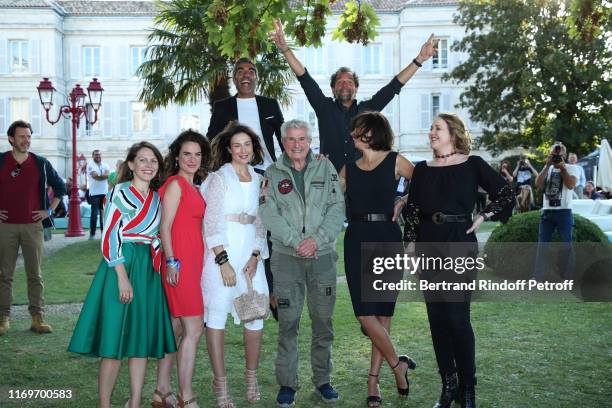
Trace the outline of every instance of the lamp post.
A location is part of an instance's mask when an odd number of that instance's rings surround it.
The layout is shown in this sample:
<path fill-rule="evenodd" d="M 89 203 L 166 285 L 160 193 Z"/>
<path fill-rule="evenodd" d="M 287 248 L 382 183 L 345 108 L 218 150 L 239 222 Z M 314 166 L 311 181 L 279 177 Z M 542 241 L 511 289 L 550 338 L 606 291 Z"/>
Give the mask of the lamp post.
<path fill-rule="evenodd" d="M 77 177 L 76 144 L 76 132 L 82 116 L 91 126 L 98 120 L 98 110 L 100 109 L 103 90 L 96 77 L 91 81 L 87 89 L 88 95 L 86 95 L 83 88 L 77 83 L 67 98 L 67 105 L 60 106 L 56 119 L 52 120 L 50 117 L 50 111 L 53 104 L 53 96 L 55 89 L 47 77 L 43 79 L 37 87 L 41 103 L 46 112 L 46 120 L 53 125 L 57 123 L 62 117 L 72 120 L 72 185 L 71 196 L 69 202 L 69 215 L 68 226 L 65 236 L 70 237 L 83 236 L 84 232 L 82 226 L 80 212 L 80 201 L 78 195 Z M 89 117 L 88 109 L 85 103 L 86 96 L 89 98 L 89 103 L 92 107 L 94 111 L 94 117 L 92 121 Z"/>

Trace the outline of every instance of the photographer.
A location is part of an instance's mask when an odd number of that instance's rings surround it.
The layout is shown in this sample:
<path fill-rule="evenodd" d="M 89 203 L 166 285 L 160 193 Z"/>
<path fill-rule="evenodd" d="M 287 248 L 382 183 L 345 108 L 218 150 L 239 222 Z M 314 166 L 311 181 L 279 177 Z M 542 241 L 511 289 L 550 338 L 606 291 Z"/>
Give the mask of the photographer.
<path fill-rule="evenodd" d="M 572 237 L 573 216 L 571 208 L 573 196 L 573 189 L 576 184 L 579 172 L 575 165 L 565 163 L 566 147 L 560 142 L 555 142 L 552 147 L 545 166 L 538 175 L 535 182 L 538 189 L 544 188 L 543 204 L 538 239 L 538 248 L 534 273 L 534 279 L 542 282 L 547 265 L 547 248 L 556 227 L 558 231 L 562 242 L 568 243 L 568 250 L 563 252 L 567 258 L 565 262 L 566 267 L 563 279 L 571 279 L 574 259 L 573 247 L 571 247 Z"/>
<path fill-rule="evenodd" d="M 532 186 L 532 177 L 537 177 L 538 173 L 529 161 L 529 160 L 525 155 L 521 155 L 519 160 L 513 172 L 513 176 L 515 177 L 517 183 L 516 186 L 516 194 L 518 195 L 521 190 L 521 186 L 525 185 Z"/>

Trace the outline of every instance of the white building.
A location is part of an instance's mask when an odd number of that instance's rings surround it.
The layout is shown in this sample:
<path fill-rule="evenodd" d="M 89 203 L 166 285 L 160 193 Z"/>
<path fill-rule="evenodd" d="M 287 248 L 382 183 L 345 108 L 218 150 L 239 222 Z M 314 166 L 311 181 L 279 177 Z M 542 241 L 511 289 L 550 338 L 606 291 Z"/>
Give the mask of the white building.
<path fill-rule="evenodd" d="M 82 121 L 78 136 L 78 152 L 89 158 L 93 149 L 100 149 L 103 153 L 103 160 L 112 166 L 117 158 L 123 158 L 127 147 L 136 141 L 147 139 L 163 149 L 182 129 L 193 128 L 205 133 L 209 124 L 210 108 L 207 100 L 193 106 L 170 106 L 151 113 L 136 99 L 142 83 L 133 73 L 143 60 L 147 34 L 155 14 L 154 4 L 149 1 L 86 1 L 0 0 L 0 130 L 3 134 L 14 119 L 30 120 L 34 129 L 32 150 L 50 159 L 61 175 L 69 173 L 71 158 L 71 123 L 64 119 L 52 127 L 46 120 L 35 89 L 43 76 L 50 78 L 58 92 L 67 95 L 76 82 L 85 88 L 92 77 L 98 77 L 104 89 L 103 103 L 97 123 L 90 128 Z M 328 76 L 341 65 L 348 65 L 360 75 L 359 99 L 368 98 L 413 59 L 431 32 L 441 39 L 438 55 L 424 65 L 385 110 L 397 136 L 397 149 L 410 155 L 429 157 L 427 132 L 433 116 L 438 112 L 453 110 L 463 87 L 440 81 L 441 75 L 456 66 L 465 56 L 450 51 L 450 44 L 463 36 L 463 29 L 452 22 L 457 2 L 443 0 L 373 1 L 380 18 L 380 26 L 376 40 L 366 47 L 331 41 L 329 35 L 324 41 L 325 47 L 300 49 L 298 55 L 326 94 L 331 95 Z M 292 87 L 295 91 L 292 106 L 284 109 L 285 119 L 298 117 L 311 122 L 317 133 L 315 116 L 297 82 Z M 0 151 L 11 148 L 4 135 L 0 140 Z M 329 34 L 337 22 L 338 14 L 329 19 L 328 30 Z M 479 127 L 467 119 L 473 135 L 479 135 Z M 62 98 L 56 94 L 55 109 Z M 463 118 L 468 118 L 467 112 L 458 112 Z"/>

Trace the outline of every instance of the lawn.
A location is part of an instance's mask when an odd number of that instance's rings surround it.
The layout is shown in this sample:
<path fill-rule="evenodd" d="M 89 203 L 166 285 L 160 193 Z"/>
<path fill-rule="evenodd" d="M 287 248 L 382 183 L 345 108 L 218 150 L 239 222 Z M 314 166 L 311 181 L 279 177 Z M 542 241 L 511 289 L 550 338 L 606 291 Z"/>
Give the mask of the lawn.
<path fill-rule="evenodd" d="M 577 303 L 475 302 L 471 308 L 477 341 L 478 387 L 477 394 L 480 407 L 606 407 L 612 394 L 612 303 Z M 28 332 L 29 320 L 13 320 L 10 333 L 0 338 L 0 350 L 3 358 L 0 367 L 0 407 L 96 407 L 97 360 L 65 353 L 77 314 L 49 314 L 48 319 L 55 329 L 54 334 L 41 336 Z M 439 393 L 439 384 L 424 304 L 416 302 L 398 303 L 392 335 L 400 352 L 410 354 L 418 363 L 417 370 L 411 374 L 411 394 L 407 401 L 397 399 L 390 370 L 385 369 L 381 377 L 381 385 L 385 406 L 431 407 Z M 360 334 L 352 312 L 346 284 L 339 283 L 335 322 L 334 365 L 333 382 L 342 395 L 337 407 L 364 407 L 369 356 L 369 342 Z M 59 251 L 44 261 L 44 271 L 47 303 L 82 301 L 99 259 L 98 241 L 78 243 Z M 256 407 L 273 407 L 277 388 L 274 375 L 274 366 L 277 326 L 272 319 L 266 322 L 259 378 L 264 399 Z M 238 407 L 248 406 L 244 394 L 241 330 L 229 323 L 226 340 L 226 355 L 231 390 Z M 298 407 L 326 407 L 314 397 L 310 380 L 309 345 L 310 340 L 309 321 L 305 312 L 302 323 L 303 334 L 300 338 L 300 378 L 302 387 L 298 394 Z M 213 378 L 203 340 L 199 348 L 194 383 L 200 407 L 213 407 L 214 401 L 210 384 Z M 7 389 L 72 389 L 76 398 L 71 401 L 52 401 L 7 402 Z M 114 405 L 121 406 L 127 400 L 129 389 L 127 369 L 124 365 L 113 396 Z M 16 303 L 25 303 L 23 270 L 16 273 Z M 150 365 L 144 395 L 149 396 L 154 388 L 154 364 Z"/>

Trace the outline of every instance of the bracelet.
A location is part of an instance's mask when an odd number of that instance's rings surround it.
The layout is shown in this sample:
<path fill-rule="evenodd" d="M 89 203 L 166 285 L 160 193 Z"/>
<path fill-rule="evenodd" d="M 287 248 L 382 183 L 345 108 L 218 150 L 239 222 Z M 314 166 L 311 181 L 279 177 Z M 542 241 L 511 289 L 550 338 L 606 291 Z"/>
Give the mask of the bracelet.
<path fill-rule="evenodd" d="M 217 266 L 221 266 L 226 263 L 230 261 L 229 260 L 228 258 L 225 258 L 221 259 L 219 262 L 215 262 L 219 265 Z"/>
<path fill-rule="evenodd" d="M 412 61 L 416 66 L 420 68 L 421 66 L 422 68 L 422 63 L 421 63 L 417 61 L 416 56 Z"/>
<path fill-rule="evenodd" d="M 251 255 L 251 256 L 256 258 L 257 259 L 259 257 L 260 253 L 258 252 L 253 251 Z"/>
<path fill-rule="evenodd" d="M 53 213 L 53 209 L 49 207 L 48 210 L 48 214 L 50 217 Z"/>
<path fill-rule="evenodd" d="M 216 255 L 215 258 L 215 263 L 219 265 L 221 265 L 226 262 L 228 261 L 229 257 L 227 253 L 227 251 L 223 250 L 223 251 Z"/>
<path fill-rule="evenodd" d="M 174 267 L 178 269 L 180 269 L 180 264 L 181 266 L 180 260 L 173 258 L 168 258 L 170 259 L 166 260 L 166 267 Z"/>

